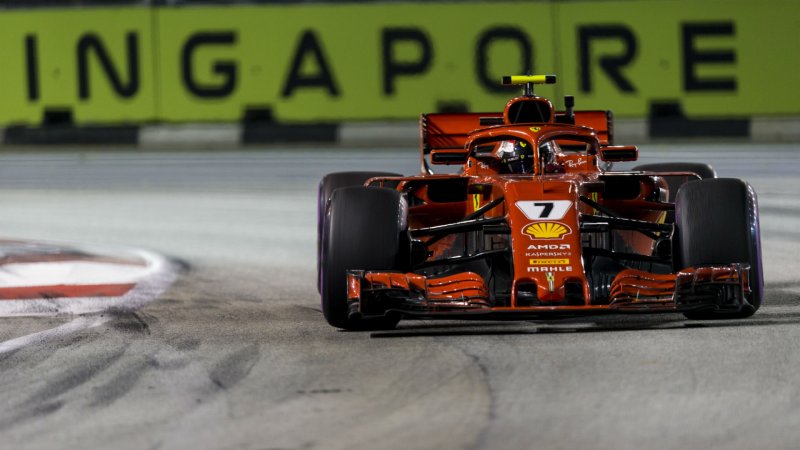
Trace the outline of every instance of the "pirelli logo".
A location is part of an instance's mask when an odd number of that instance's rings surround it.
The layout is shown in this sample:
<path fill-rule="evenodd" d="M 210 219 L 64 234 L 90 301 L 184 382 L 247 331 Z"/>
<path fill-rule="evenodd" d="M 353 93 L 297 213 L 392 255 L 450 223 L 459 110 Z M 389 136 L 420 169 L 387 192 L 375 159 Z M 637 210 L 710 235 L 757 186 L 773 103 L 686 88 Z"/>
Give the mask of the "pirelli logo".
<path fill-rule="evenodd" d="M 566 265 L 570 264 L 570 260 L 565 258 L 561 259 L 553 258 L 540 258 L 538 259 L 530 259 L 528 263 L 532 266 L 551 265 Z"/>

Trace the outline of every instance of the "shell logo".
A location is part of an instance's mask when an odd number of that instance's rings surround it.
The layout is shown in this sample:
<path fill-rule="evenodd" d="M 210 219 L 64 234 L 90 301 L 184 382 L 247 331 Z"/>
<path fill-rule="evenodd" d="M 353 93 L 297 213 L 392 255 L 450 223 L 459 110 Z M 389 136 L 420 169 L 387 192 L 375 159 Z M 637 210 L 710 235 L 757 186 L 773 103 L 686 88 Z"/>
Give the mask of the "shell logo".
<path fill-rule="evenodd" d="M 536 222 L 528 225 L 523 228 L 523 233 L 529 236 L 533 239 L 559 239 L 566 235 L 570 234 L 572 231 L 569 226 L 558 222 Z"/>

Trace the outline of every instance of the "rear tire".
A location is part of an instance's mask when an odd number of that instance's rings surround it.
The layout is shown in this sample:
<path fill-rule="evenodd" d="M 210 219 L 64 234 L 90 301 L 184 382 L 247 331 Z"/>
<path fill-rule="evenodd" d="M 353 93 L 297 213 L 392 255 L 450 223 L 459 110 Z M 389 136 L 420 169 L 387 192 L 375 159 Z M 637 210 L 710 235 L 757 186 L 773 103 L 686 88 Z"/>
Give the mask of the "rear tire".
<path fill-rule="evenodd" d="M 317 262 L 317 275 L 318 292 L 321 292 L 320 266 L 321 248 L 321 237 L 324 224 L 324 217 L 326 206 L 331 196 L 335 190 L 343 187 L 358 186 L 363 186 L 368 179 L 375 177 L 399 177 L 403 175 L 387 172 L 359 171 L 353 171 L 351 172 L 337 172 L 328 174 L 321 179 L 318 188 L 318 216 L 317 253 L 318 257 Z"/>
<path fill-rule="evenodd" d="M 684 314 L 691 319 L 744 318 L 753 315 L 761 306 L 763 294 L 763 278 L 758 208 L 756 195 L 751 186 L 742 180 L 722 178 L 689 182 L 681 187 L 676 196 L 676 222 L 675 269 L 717 264 L 746 263 L 750 264 L 749 279 L 751 293 L 746 297 L 750 305 L 735 313 L 723 312 L 717 310 L 689 312 Z"/>
<path fill-rule="evenodd" d="M 406 253 L 401 250 L 401 243 L 406 241 L 401 234 L 407 232 L 405 200 L 399 192 L 388 189 L 369 187 L 344 187 L 334 191 L 327 207 L 321 241 L 321 297 L 323 314 L 330 325 L 349 330 L 378 329 L 394 328 L 400 317 L 383 317 L 371 319 L 351 319 L 348 312 L 346 270 L 395 270 L 400 264 L 399 260 Z"/>

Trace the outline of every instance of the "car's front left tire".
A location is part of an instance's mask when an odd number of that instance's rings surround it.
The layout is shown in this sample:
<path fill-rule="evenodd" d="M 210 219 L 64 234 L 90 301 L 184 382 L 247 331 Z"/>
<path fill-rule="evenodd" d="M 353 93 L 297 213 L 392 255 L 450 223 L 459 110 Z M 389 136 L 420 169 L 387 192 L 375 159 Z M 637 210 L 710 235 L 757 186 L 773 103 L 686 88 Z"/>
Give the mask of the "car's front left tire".
<path fill-rule="evenodd" d="M 321 252 L 321 241 L 322 231 L 324 226 L 325 212 L 327 205 L 334 191 L 342 187 L 363 186 L 368 179 L 378 177 L 399 177 L 403 175 L 389 172 L 367 171 L 349 171 L 347 172 L 336 172 L 325 175 L 321 180 L 318 186 L 317 230 L 317 279 L 318 291 L 321 291 L 321 268 L 320 264 Z"/>
<path fill-rule="evenodd" d="M 334 191 L 326 208 L 321 244 L 320 270 L 322 311 L 327 322 L 334 327 L 350 330 L 393 328 L 400 318 L 386 316 L 369 319 L 351 318 L 348 311 L 346 274 L 347 270 L 394 270 L 403 265 L 399 260 L 408 254 L 400 248 L 407 239 L 403 235 L 407 230 L 407 211 L 405 200 L 398 191 L 383 188 L 358 186 L 341 188 Z"/>

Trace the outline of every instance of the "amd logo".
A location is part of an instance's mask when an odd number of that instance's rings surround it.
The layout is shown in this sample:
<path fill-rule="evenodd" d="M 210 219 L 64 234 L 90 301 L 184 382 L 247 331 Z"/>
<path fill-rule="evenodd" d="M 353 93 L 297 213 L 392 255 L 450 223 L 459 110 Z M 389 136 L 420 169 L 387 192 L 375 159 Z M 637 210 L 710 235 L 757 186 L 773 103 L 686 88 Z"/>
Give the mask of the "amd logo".
<path fill-rule="evenodd" d="M 533 244 L 528 246 L 527 250 L 570 250 L 570 244 Z"/>

